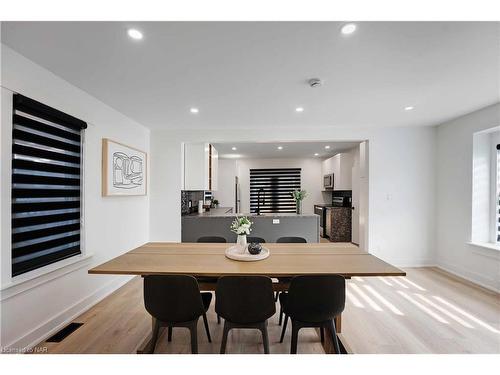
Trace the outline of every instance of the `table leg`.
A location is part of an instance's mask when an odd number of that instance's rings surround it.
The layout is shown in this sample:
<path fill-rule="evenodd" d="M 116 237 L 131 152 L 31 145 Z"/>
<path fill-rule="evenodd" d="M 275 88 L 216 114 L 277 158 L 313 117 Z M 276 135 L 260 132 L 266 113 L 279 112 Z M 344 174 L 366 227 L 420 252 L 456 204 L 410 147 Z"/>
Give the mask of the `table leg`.
<path fill-rule="evenodd" d="M 153 316 L 152 321 L 152 327 L 151 332 L 150 332 L 139 346 L 137 350 L 137 354 L 139 354 L 150 353 L 152 344 L 154 343 L 152 341 L 153 337 L 152 333 L 154 329 L 156 320 Z"/>
<path fill-rule="evenodd" d="M 348 345 L 346 341 L 344 336 L 340 333 L 341 331 L 341 315 L 334 318 L 335 323 L 337 332 L 337 336 L 338 338 L 341 351 L 341 354 L 348 354 L 353 352 Z M 330 328 L 325 328 L 324 340 L 322 344 L 326 354 L 335 354 L 335 349 Z M 318 333 L 319 335 L 319 329 L 317 329 Z"/>
<path fill-rule="evenodd" d="M 340 314 L 334 318 L 336 329 L 337 333 L 341 333 L 342 325 L 342 315 Z"/>

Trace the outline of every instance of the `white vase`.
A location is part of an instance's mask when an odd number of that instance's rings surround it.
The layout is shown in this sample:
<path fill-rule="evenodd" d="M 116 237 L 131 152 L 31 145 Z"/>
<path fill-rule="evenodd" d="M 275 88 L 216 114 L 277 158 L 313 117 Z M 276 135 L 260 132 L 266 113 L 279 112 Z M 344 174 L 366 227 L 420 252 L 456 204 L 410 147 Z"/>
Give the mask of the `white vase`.
<path fill-rule="evenodd" d="M 244 233 L 243 235 L 238 235 L 237 238 L 237 244 L 240 248 L 242 253 L 245 253 L 247 248 L 247 237 Z"/>

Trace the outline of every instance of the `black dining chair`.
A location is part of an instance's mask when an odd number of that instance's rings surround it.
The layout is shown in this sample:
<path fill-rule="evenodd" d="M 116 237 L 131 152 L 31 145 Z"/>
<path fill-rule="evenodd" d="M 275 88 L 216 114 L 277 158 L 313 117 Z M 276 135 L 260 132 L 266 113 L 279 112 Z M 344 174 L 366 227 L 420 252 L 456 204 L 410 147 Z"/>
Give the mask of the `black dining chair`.
<path fill-rule="evenodd" d="M 287 237 L 282 237 L 278 238 L 276 242 L 279 243 L 307 243 L 307 240 L 302 237 L 299 237 L 289 236 Z"/>
<path fill-rule="evenodd" d="M 279 243 L 307 243 L 307 240 L 302 237 L 288 236 L 286 237 L 282 237 L 278 238 L 276 242 Z M 291 279 L 289 278 L 278 278 L 279 282 L 284 283 L 289 283 Z M 280 308 L 279 325 L 281 325 L 282 321 L 282 311 Z M 275 292 L 275 301 L 278 301 L 278 299 L 280 292 Z"/>
<path fill-rule="evenodd" d="M 257 237 L 247 236 L 247 243 L 266 243 L 265 239 L 261 238 L 262 237 Z"/>
<path fill-rule="evenodd" d="M 228 334 L 232 328 L 259 329 L 262 334 L 265 354 L 269 354 L 269 342 L 267 328 L 267 319 L 271 317 L 276 311 L 273 296 L 272 282 L 269 277 L 261 276 L 223 276 L 218 280 L 216 291 L 216 300 L 215 311 L 224 318 L 223 338 L 221 344 L 220 353 L 224 354 L 225 352 Z"/>
<path fill-rule="evenodd" d="M 144 299 L 145 307 L 149 314 L 154 318 L 154 322 L 150 352 L 153 353 L 157 342 L 160 327 L 168 327 L 168 341 L 171 341 L 173 327 L 185 327 L 190 330 L 191 338 L 191 349 L 193 354 L 198 353 L 197 336 L 197 324 L 200 316 L 202 316 L 209 343 L 211 339 L 206 313 L 211 302 L 212 297 L 212 293 L 200 293 L 197 279 L 189 275 L 149 275 L 144 277 Z"/>
<path fill-rule="evenodd" d="M 199 237 L 197 240 L 198 243 L 225 243 L 227 242 L 225 238 L 224 237 L 216 236 L 201 236 L 203 237 Z"/>
<path fill-rule="evenodd" d="M 199 243 L 227 243 L 226 239 L 224 237 L 216 236 L 203 236 L 197 239 L 198 244 Z M 205 283 L 210 283 L 214 284 L 216 283 L 218 279 L 213 277 L 197 277 L 198 282 Z M 217 315 L 217 323 L 220 324 L 220 316 Z"/>
<path fill-rule="evenodd" d="M 339 275 L 305 275 L 292 278 L 288 293 L 284 293 L 280 294 L 280 302 L 285 314 L 285 318 L 280 340 L 281 344 L 283 341 L 289 317 L 292 322 L 291 354 L 297 354 L 297 348 L 298 332 L 301 328 L 312 327 L 320 327 L 321 335 L 322 342 L 324 337 L 324 329 L 330 330 L 336 353 L 340 355 L 340 348 L 337 336 L 334 318 L 343 312 L 345 305 L 345 278 Z"/>

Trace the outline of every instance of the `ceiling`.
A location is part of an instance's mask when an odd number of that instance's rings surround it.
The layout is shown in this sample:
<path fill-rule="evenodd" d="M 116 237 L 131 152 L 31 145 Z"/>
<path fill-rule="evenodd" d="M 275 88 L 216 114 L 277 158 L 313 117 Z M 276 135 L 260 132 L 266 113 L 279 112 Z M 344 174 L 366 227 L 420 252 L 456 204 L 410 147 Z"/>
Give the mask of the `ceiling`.
<path fill-rule="evenodd" d="M 356 31 L 350 35 L 341 35 L 339 22 L 2 22 L 2 42 L 131 118 L 150 128 L 190 128 L 205 129 L 336 126 L 351 127 L 412 126 L 433 125 L 499 101 L 500 22 L 358 22 Z M 143 32 L 145 38 L 140 41 L 129 39 L 127 31 L 131 26 Z M 324 81 L 323 87 L 310 88 L 306 81 L 316 76 Z M 200 109 L 198 114 L 189 113 L 192 106 Z M 304 107 L 304 112 L 296 113 L 295 107 Z M 414 106 L 412 111 L 404 111 L 406 106 Z"/>
<path fill-rule="evenodd" d="M 231 143 L 212 143 L 219 154 L 219 158 L 225 159 L 246 158 L 262 158 L 266 159 L 277 158 L 317 158 L 324 159 L 332 156 L 339 152 L 351 149 L 359 145 L 360 142 L 297 142 L 249 143 L 240 143 L 235 142 Z M 236 150 L 231 149 L 236 146 Z M 328 150 L 325 146 L 329 146 Z M 282 147 L 281 151 L 278 147 Z"/>

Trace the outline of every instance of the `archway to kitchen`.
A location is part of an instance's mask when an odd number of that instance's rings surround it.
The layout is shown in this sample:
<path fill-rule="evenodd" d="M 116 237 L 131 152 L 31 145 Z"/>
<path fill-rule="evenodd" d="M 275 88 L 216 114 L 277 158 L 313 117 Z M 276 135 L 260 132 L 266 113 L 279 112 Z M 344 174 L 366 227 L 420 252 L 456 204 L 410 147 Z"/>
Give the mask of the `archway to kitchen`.
<path fill-rule="evenodd" d="M 208 230 L 207 224 L 216 231 L 222 216 L 248 215 L 274 216 L 286 233 L 292 217 L 304 216 L 302 228 L 309 226 L 306 217 L 319 216 L 318 241 L 323 242 L 349 242 L 368 250 L 368 141 L 245 142 L 227 142 L 185 142 L 182 148 L 182 164 L 183 168 L 181 200 L 182 224 L 182 241 L 189 242 L 198 239 L 200 229 Z M 294 190 L 303 190 L 307 193 L 302 202 L 299 216 L 291 192 Z M 204 221 L 196 221 L 196 217 L 203 217 Z"/>

